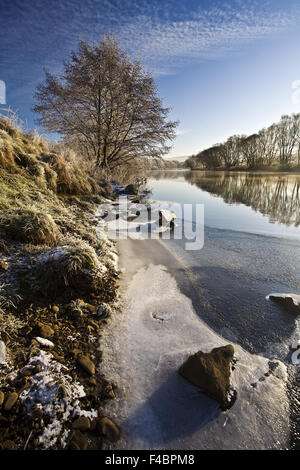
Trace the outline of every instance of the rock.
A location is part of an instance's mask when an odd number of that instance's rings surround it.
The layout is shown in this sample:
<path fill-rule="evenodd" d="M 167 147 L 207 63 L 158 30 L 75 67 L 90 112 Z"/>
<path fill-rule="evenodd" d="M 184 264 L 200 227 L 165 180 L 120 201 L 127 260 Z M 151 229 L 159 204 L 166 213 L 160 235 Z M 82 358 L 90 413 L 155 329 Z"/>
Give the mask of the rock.
<path fill-rule="evenodd" d="M 87 310 L 91 313 L 96 313 L 97 307 L 83 301 L 84 300 L 79 299 L 78 302 L 81 308 L 81 309 L 86 310 Z"/>
<path fill-rule="evenodd" d="M 88 380 L 88 383 L 93 386 L 95 386 L 97 383 L 96 379 L 94 377 L 90 377 Z"/>
<path fill-rule="evenodd" d="M 8 263 L 6 261 L 2 260 L 0 262 L 0 271 L 6 271 L 8 268 Z"/>
<path fill-rule="evenodd" d="M 80 416 L 72 423 L 72 427 L 73 429 L 77 429 L 80 431 L 86 431 L 90 430 L 91 426 L 91 424 L 90 419 L 84 416 Z"/>
<path fill-rule="evenodd" d="M 88 356 L 82 355 L 83 356 L 79 356 L 77 359 L 78 364 L 88 373 L 91 375 L 94 375 L 95 373 L 95 366 L 94 364 Z"/>
<path fill-rule="evenodd" d="M 5 396 L 3 391 L 0 390 L 0 405 L 1 407 L 4 401 Z"/>
<path fill-rule="evenodd" d="M 50 338 L 54 335 L 54 331 L 50 326 L 43 323 L 40 323 L 38 324 L 39 328 L 40 336 L 43 338 L 49 339 Z"/>
<path fill-rule="evenodd" d="M 69 442 L 69 446 L 71 450 L 86 450 L 88 446 L 88 441 L 86 437 L 78 430 L 76 429 L 71 432 Z"/>
<path fill-rule="evenodd" d="M 34 405 L 33 407 L 32 418 L 36 420 L 39 420 L 43 418 L 44 414 L 43 408 L 39 405 Z"/>
<path fill-rule="evenodd" d="M 6 411 L 10 411 L 13 406 L 14 406 L 18 399 L 18 394 L 15 392 L 9 392 L 9 393 L 5 401 L 4 406 L 4 410 Z"/>
<path fill-rule="evenodd" d="M 20 371 L 20 375 L 24 377 L 28 377 L 32 375 L 33 371 L 33 369 L 25 368 L 24 368 Z"/>
<path fill-rule="evenodd" d="M 109 398 L 113 399 L 115 398 L 115 394 L 113 389 L 111 385 L 107 385 L 109 386 L 106 386 L 104 392 L 106 397 Z"/>
<path fill-rule="evenodd" d="M 137 195 L 138 193 L 138 186 L 135 184 L 130 184 L 126 186 L 124 192 L 126 194 L 133 195 Z"/>
<path fill-rule="evenodd" d="M 2 341 L 0 341 L 0 365 L 6 365 L 6 347 L 4 342 Z"/>
<path fill-rule="evenodd" d="M 50 349 L 54 348 L 54 343 L 47 339 L 40 337 L 36 337 L 35 340 L 41 345 Z"/>
<path fill-rule="evenodd" d="M 14 442 L 15 441 L 9 440 L 5 440 L 2 444 L 2 450 L 15 450 L 16 446 Z"/>
<path fill-rule="evenodd" d="M 104 418 L 101 418 L 97 426 L 98 431 L 108 439 L 109 441 L 114 442 L 118 440 L 121 432 L 120 429 L 113 421 L 106 417 L 102 417 Z"/>
<path fill-rule="evenodd" d="M 106 318 L 109 317 L 109 313 L 106 308 L 107 307 L 101 306 L 99 306 L 97 310 L 97 317 L 101 320 Z"/>
<path fill-rule="evenodd" d="M 76 358 L 80 353 L 81 355 L 81 350 L 80 350 L 76 348 L 74 348 L 71 352 L 71 354 Z"/>
<path fill-rule="evenodd" d="M 270 294 L 267 298 L 279 304 L 285 308 L 290 312 L 296 314 L 300 314 L 300 295 L 294 294 Z"/>
<path fill-rule="evenodd" d="M 59 311 L 59 307 L 55 305 L 51 307 L 53 308 L 52 309 L 53 313 L 58 313 Z"/>
<path fill-rule="evenodd" d="M 230 378 L 231 368 L 231 363 L 233 359 L 234 351 L 234 347 L 230 344 L 225 346 L 214 348 L 210 353 L 206 353 L 199 351 L 195 354 L 189 357 L 179 369 L 179 373 L 192 384 L 201 388 L 203 392 L 218 402 L 223 410 L 229 408 L 232 403 L 229 397 Z"/>

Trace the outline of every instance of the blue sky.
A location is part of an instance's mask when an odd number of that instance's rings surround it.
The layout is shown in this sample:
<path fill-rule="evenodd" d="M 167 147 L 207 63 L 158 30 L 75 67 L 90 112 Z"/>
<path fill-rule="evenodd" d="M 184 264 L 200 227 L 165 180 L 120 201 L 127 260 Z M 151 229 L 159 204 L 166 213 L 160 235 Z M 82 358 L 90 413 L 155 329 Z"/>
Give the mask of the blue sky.
<path fill-rule="evenodd" d="M 300 99 L 293 99 L 292 83 L 300 79 L 300 0 L 247 1 L 156 0 L 27 0 L 0 0 L 0 79 L 6 83 L 7 104 L 17 111 L 27 128 L 36 127 L 32 110 L 34 89 L 43 78 L 43 66 L 54 72 L 59 72 L 63 59 L 67 58 L 71 49 L 76 49 L 79 36 L 92 42 L 100 39 L 103 34 L 110 31 L 118 37 L 121 47 L 125 48 L 132 56 L 141 58 L 143 65 L 154 72 L 159 92 L 166 105 L 172 107 L 171 118 L 181 121 L 170 157 L 189 155 L 213 144 L 224 140 L 232 134 L 251 133 L 278 120 L 283 113 L 300 112 Z"/>

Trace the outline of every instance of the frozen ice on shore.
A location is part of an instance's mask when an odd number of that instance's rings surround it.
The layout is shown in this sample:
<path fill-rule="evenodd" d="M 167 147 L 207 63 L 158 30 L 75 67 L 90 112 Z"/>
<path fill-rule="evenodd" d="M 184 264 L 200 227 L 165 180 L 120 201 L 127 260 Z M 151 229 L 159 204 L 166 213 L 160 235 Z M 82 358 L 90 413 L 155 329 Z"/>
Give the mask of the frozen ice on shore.
<path fill-rule="evenodd" d="M 276 367 L 271 372 L 269 358 L 247 352 L 237 344 L 233 344 L 237 361 L 231 377 L 231 383 L 237 391 L 237 400 L 231 409 L 222 413 L 217 404 L 179 376 L 178 369 L 186 358 L 200 349 L 206 353 L 212 349 L 229 343 L 210 328 L 195 314 L 191 300 L 180 291 L 175 280 L 163 265 L 146 265 L 137 258 L 126 241 L 126 248 L 123 252 L 123 265 L 137 263 L 136 273 L 129 284 L 127 292 L 127 307 L 123 313 L 113 318 L 111 328 L 104 335 L 101 347 L 104 351 L 103 373 L 118 381 L 120 392 L 118 399 L 108 405 L 109 413 L 123 429 L 123 435 L 117 448 L 134 449 L 284 449 L 289 446 L 289 403 L 286 389 L 287 373 L 285 365 L 276 360 Z M 165 321 L 159 321 L 161 311 Z"/>

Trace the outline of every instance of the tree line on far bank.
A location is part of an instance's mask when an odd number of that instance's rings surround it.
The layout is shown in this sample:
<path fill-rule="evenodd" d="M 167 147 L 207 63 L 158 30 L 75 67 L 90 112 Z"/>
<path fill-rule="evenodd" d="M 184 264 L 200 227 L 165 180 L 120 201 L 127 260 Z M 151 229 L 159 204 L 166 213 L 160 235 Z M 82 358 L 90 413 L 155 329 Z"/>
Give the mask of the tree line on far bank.
<path fill-rule="evenodd" d="M 185 163 L 190 169 L 202 168 L 215 170 L 216 169 L 265 169 L 269 168 L 278 169 L 287 169 L 297 165 L 300 166 L 300 114 L 294 114 L 290 115 L 283 115 L 278 123 L 273 124 L 267 128 L 263 128 L 259 132 L 249 136 L 245 135 L 234 135 L 228 138 L 226 142 L 212 146 L 187 159 Z"/>

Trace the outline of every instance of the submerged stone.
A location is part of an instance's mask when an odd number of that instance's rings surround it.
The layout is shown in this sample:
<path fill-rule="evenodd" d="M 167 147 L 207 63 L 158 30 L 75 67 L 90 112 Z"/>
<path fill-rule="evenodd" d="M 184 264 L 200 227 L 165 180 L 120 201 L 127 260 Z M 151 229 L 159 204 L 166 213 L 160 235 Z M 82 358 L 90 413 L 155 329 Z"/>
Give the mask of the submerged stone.
<path fill-rule="evenodd" d="M 233 346 L 229 344 L 225 346 L 214 348 L 210 353 L 206 353 L 199 351 L 195 354 L 189 357 L 179 369 L 179 373 L 187 380 L 194 385 L 198 387 L 207 395 L 217 401 L 220 405 L 221 409 L 225 410 L 231 406 L 232 402 L 229 395 L 231 367 L 231 363 L 233 359 L 234 351 Z"/>

